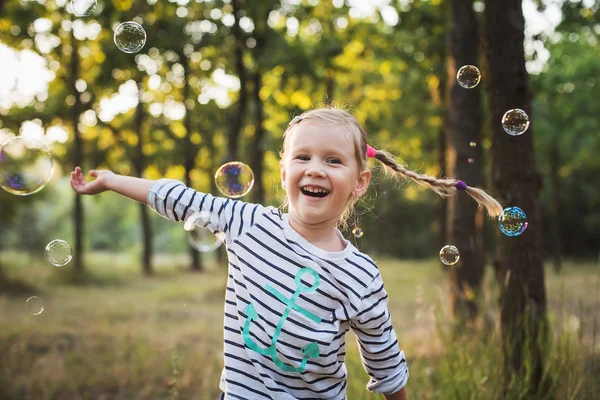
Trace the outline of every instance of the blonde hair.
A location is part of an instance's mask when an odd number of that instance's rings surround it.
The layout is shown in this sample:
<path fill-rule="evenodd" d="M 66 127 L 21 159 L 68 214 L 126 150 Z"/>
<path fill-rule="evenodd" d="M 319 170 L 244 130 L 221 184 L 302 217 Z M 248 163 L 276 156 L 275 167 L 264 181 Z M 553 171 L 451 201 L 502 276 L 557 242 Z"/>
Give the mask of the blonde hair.
<path fill-rule="evenodd" d="M 376 150 L 375 157 L 382 165 L 386 174 L 397 179 L 407 179 L 431 189 L 440 196 L 444 198 L 455 194 L 461 188 L 478 203 L 478 208 L 485 209 L 490 217 L 497 217 L 503 210 L 500 203 L 481 189 L 464 185 L 459 180 L 450 178 L 439 178 L 417 173 L 408 169 L 403 165 L 397 162 L 392 154 L 384 150 Z M 315 122 L 345 127 L 352 137 L 355 146 L 355 156 L 358 164 L 363 171 L 367 168 L 367 130 L 347 111 L 332 104 L 324 108 L 310 110 L 292 119 L 284 133 L 283 149 L 279 155 L 284 158 L 288 140 L 288 134 L 293 127 L 302 121 Z M 338 224 L 344 226 L 348 218 L 354 211 L 354 205 L 358 199 L 353 197 L 346 206 Z M 287 206 L 287 198 L 285 198 L 282 207 Z"/>

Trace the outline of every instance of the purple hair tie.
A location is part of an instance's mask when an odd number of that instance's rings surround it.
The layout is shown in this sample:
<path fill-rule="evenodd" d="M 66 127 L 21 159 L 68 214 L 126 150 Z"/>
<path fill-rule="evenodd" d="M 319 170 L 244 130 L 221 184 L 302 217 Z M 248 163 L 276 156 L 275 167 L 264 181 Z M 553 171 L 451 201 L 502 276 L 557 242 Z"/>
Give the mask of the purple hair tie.
<path fill-rule="evenodd" d="M 455 185 L 458 191 L 464 190 L 468 187 L 467 186 L 463 181 L 459 180 L 458 180 Z"/>

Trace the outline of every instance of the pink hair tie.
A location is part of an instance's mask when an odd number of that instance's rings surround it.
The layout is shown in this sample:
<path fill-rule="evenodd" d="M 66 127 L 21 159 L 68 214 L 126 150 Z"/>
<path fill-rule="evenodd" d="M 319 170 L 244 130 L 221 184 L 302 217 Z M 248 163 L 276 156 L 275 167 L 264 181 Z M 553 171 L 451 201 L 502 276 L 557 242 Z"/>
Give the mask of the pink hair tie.
<path fill-rule="evenodd" d="M 377 152 L 378 151 L 369 145 L 367 145 L 367 150 L 366 152 L 367 158 L 372 158 L 376 157 Z"/>

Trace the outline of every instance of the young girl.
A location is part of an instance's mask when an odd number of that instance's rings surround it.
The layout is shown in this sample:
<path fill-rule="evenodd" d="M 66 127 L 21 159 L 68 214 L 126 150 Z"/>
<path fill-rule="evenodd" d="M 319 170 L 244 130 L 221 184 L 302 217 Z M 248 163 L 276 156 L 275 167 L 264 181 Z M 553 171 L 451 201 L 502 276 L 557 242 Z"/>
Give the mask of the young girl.
<path fill-rule="evenodd" d="M 408 377 L 406 359 L 398 344 L 387 305 L 387 295 L 377 267 L 370 257 L 358 251 L 336 228 L 368 188 L 372 172 L 367 167 L 367 158 L 376 158 L 388 169 L 429 187 L 444 197 L 463 189 L 494 216 L 502 211 L 501 206 L 484 192 L 453 179 L 437 179 L 412 172 L 397 164 L 391 154 L 368 146 L 366 132 L 353 116 L 342 110 L 327 108 L 309 111 L 293 119 L 285 132 L 280 167 L 282 186 L 286 192 L 287 214 L 275 208 L 218 197 L 196 191 L 175 180 L 162 179 L 155 181 L 118 175 L 108 171 L 94 170 L 89 173 L 95 180 L 86 183 L 79 166 L 72 172 L 71 185 L 78 194 L 94 194 L 110 190 L 148 205 L 162 216 L 175 221 L 184 221 L 196 212 L 207 211 L 211 214 L 207 225 L 212 231 L 224 233 L 229 260 L 224 322 L 224 365 L 220 385 L 226 399 L 346 399 L 345 335 L 351 328 L 356 335 L 364 367 L 370 377 L 366 389 L 383 394 L 387 400 L 407 399 L 405 387 Z"/>

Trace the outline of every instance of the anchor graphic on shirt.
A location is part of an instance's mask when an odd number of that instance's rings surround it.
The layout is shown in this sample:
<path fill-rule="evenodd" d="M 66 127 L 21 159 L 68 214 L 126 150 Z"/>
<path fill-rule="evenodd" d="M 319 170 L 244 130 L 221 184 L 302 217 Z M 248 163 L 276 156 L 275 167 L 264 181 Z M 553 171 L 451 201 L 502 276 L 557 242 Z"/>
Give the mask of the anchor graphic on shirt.
<path fill-rule="evenodd" d="M 297 288 L 290 299 L 287 298 L 268 284 L 264 288 L 278 298 L 286 307 L 278 323 L 269 347 L 264 348 L 255 343 L 250 336 L 250 330 L 251 322 L 258 320 L 258 316 L 252 302 L 245 308 L 244 312 L 247 316 L 243 331 L 244 342 L 247 347 L 263 355 L 270 356 L 274 363 L 283 370 L 287 372 L 303 372 L 306 367 L 308 358 L 319 358 L 320 352 L 317 342 L 313 342 L 302 347 L 301 352 L 305 354 L 299 367 L 294 367 L 279 360 L 276 349 L 277 342 L 284 323 L 292 309 L 293 309 L 319 324 L 322 319 L 297 305 L 296 301 L 301 292 L 305 292 L 310 293 L 316 290 L 320 282 L 320 278 L 317 272 L 309 268 L 302 268 L 294 277 Z M 315 280 L 312 286 L 305 286 L 301 281 L 301 277 L 307 273 L 311 274 Z"/>

